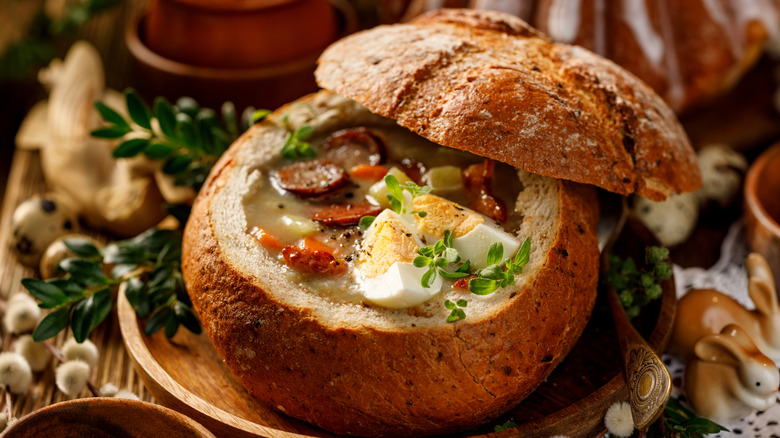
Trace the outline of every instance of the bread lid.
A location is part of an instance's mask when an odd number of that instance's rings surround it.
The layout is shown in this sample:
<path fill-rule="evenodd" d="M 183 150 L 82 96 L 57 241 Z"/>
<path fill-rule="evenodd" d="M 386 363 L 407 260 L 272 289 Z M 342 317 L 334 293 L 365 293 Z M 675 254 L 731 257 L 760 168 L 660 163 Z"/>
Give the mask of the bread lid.
<path fill-rule="evenodd" d="M 332 44 L 321 56 L 315 74 L 319 85 L 355 101 L 434 142 L 503 162 L 534 173 L 598 186 L 623 195 L 635 193 L 658 202 L 675 193 L 694 191 L 702 184 L 696 156 L 675 114 L 651 88 L 617 65 L 580 47 L 555 43 L 517 17 L 497 12 L 460 9 L 441 9 L 421 16 L 407 24 L 387 25 L 356 33 Z"/>

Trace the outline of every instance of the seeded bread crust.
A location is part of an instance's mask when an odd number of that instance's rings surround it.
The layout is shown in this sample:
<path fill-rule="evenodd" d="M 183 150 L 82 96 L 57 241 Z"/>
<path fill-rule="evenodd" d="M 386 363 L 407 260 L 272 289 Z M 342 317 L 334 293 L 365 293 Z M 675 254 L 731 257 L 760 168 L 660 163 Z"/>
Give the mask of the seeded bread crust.
<path fill-rule="evenodd" d="M 533 173 L 595 185 L 623 195 L 634 193 L 660 201 L 672 194 L 693 191 L 701 185 L 695 154 L 673 111 L 648 86 L 612 62 L 579 47 L 555 43 L 518 18 L 497 12 L 459 9 L 428 12 L 407 24 L 382 26 L 352 35 L 333 44 L 321 55 L 315 75 L 320 86 L 361 103 L 374 112 L 390 118 L 433 142 L 489 157 Z"/>
<path fill-rule="evenodd" d="M 465 320 L 447 324 L 443 299 L 458 299 L 454 292 L 435 297 L 427 304 L 411 310 L 396 310 L 344 302 L 311 292 L 311 282 L 287 268 L 248 235 L 242 204 L 262 195 L 263 187 L 250 188 L 267 163 L 277 159 L 287 131 L 278 125 L 279 115 L 288 112 L 287 124 L 310 123 L 320 134 L 357 123 L 388 123 L 346 99 L 323 91 L 277 111 L 269 120 L 248 130 L 221 158 L 197 198 L 184 233 L 182 271 L 193 305 L 218 353 L 252 395 L 285 413 L 339 434 L 375 436 L 414 436 L 458 431 L 480 425 L 506 412 L 533 391 L 572 348 L 587 323 L 595 300 L 598 274 L 598 257 L 596 237 L 597 207 L 594 187 L 522 173 L 525 188 L 517 202 L 526 214 L 521 232 L 532 237 L 532 258 L 515 286 L 502 289 L 483 299 L 464 291 L 457 292 L 470 301 Z"/>

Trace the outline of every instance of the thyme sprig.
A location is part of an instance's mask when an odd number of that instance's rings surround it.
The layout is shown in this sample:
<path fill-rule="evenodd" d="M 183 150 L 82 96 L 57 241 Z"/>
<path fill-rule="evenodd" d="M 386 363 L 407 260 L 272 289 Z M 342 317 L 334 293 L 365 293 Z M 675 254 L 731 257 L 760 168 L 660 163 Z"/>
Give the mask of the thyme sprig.
<path fill-rule="evenodd" d="M 393 211 L 400 215 L 411 214 L 415 214 L 420 217 L 424 217 L 428 214 L 423 211 L 410 210 L 410 206 L 416 197 L 431 193 L 432 187 L 428 186 L 420 186 L 412 181 L 408 181 L 401 185 L 395 175 L 385 175 L 384 182 L 388 189 L 387 198 Z M 360 218 L 359 227 L 366 230 L 375 220 L 375 216 L 367 215 Z M 407 202 L 405 198 L 404 191 L 408 192 L 410 196 Z"/>
<path fill-rule="evenodd" d="M 530 239 L 526 238 L 515 256 L 513 261 L 511 257 L 505 260 L 502 268 L 501 264 L 504 248 L 500 242 L 495 242 L 490 246 L 487 256 L 487 267 L 477 271 L 477 277 L 469 280 L 469 291 L 478 295 L 487 295 L 494 292 L 501 287 L 506 287 L 515 283 L 515 275 L 521 273 L 523 267 L 528 263 L 530 256 Z"/>
<path fill-rule="evenodd" d="M 41 320 L 33 333 L 33 339 L 39 343 L 70 327 L 77 342 L 83 342 L 89 335 L 109 314 L 112 306 L 113 293 L 119 285 L 125 284 L 127 298 L 140 317 L 149 317 L 143 330 L 146 334 L 151 335 L 164 327 L 166 336 L 173 337 L 181 324 L 194 333 L 201 333 L 201 327 L 190 307 L 181 274 L 181 232 L 177 230 L 151 229 L 133 238 L 109 244 L 101 250 L 85 239 L 75 238 L 67 239 L 63 242 L 77 256 L 62 261 L 58 267 L 67 274 L 62 278 L 44 280 L 28 278 L 22 280 L 22 285 L 40 302 L 39 307 L 54 310 Z"/>
<path fill-rule="evenodd" d="M 466 317 L 465 311 L 463 309 L 467 307 L 468 301 L 464 299 L 460 299 L 455 302 L 449 300 L 445 300 L 445 307 L 451 311 L 450 315 L 447 318 L 447 322 L 454 322 L 461 319 L 465 319 Z"/>
<path fill-rule="evenodd" d="M 458 252 L 453 246 L 452 230 L 445 230 L 443 238 L 431 245 L 418 249 L 418 256 L 413 259 L 413 265 L 419 268 L 428 267 L 428 269 L 421 278 L 421 285 L 425 288 L 430 288 L 439 273 L 443 277 L 451 279 L 458 279 L 469 275 L 470 263 L 469 259 L 464 262 L 453 271 L 449 271 L 445 268 L 460 262 L 461 258 Z"/>
<path fill-rule="evenodd" d="M 641 307 L 660 297 L 663 291 L 660 283 L 671 277 L 672 271 L 669 263 L 669 250 L 662 247 L 647 247 L 645 251 L 645 265 L 640 269 L 631 258 L 623 260 L 618 255 L 610 254 L 609 259 L 609 269 L 606 275 L 607 284 L 616 291 L 630 320 L 639 315 Z"/>

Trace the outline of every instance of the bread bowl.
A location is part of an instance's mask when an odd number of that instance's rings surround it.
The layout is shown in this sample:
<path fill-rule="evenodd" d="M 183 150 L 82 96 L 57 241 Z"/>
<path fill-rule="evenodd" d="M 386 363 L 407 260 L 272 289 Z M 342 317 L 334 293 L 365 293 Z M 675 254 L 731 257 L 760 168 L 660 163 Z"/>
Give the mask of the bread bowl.
<path fill-rule="evenodd" d="M 450 432 L 476 426 L 500 415 L 528 395 L 568 353 L 587 323 L 596 295 L 598 256 L 595 230 L 598 218 L 594 187 L 563 178 L 604 186 L 624 194 L 637 191 L 657 198 L 696 187 L 698 177 L 693 153 L 671 110 L 643 84 L 614 65 L 581 49 L 554 44 L 518 19 L 494 12 L 440 11 L 408 25 L 384 26 L 346 39 L 324 52 L 316 77 L 325 90 L 283 107 L 247 132 L 222 156 L 195 202 L 184 236 L 182 270 L 193 305 L 218 352 L 249 392 L 282 412 L 340 434 L 381 436 L 422 435 Z M 365 293 L 366 265 L 373 266 L 377 246 L 352 243 L 361 231 L 353 225 L 335 232 L 322 222 L 307 234 L 299 223 L 273 228 L 278 235 L 296 229 L 275 243 L 256 230 L 272 227 L 274 211 L 332 203 L 318 188 L 292 185 L 285 177 L 291 170 L 321 183 L 324 174 L 335 195 L 358 202 L 365 192 L 352 173 L 345 193 L 338 173 L 318 160 L 331 154 L 334 133 L 349 127 L 366 127 L 387 144 L 387 165 L 401 165 L 396 146 L 437 168 L 451 160 L 467 169 L 487 159 L 496 161 L 496 196 L 515 174 L 519 193 L 509 200 L 504 232 L 531 240 L 528 262 L 510 284 L 480 298 L 449 279 L 426 300 L 394 307 Z M 291 246 L 303 251 L 307 235 L 337 235 L 347 254 L 325 264 L 316 272 L 300 267 L 286 251 Z M 304 125 L 315 132 L 310 140 L 319 158 L 292 163 L 281 156 L 285 140 Z M 504 132 L 508 122 L 521 120 L 537 108 L 537 132 Z M 507 58 L 501 49 L 524 47 L 538 71 Z M 455 301 L 467 299 L 466 318 L 448 322 Z M 599 147 L 589 151 L 564 143 L 574 136 Z M 383 211 L 364 234 L 367 239 L 378 234 L 377 223 L 388 224 Z M 519 84 L 517 73 L 529 79 L 515 96 L 500 85 Z M 486 210 L 482 224 L 505 221 Z M 484 82 L 467 73 L 482 67 Z M 494 107 L 482 99 L 493 88 Z M 421 230 L 420 215 L 406 213 Z M 486 113 L 504 119 L 485 122 Z M 597 169 L 606 161 L 614 172 Z M 436 218 L 438 209 L 426 207 L 432 218 Z M 633 155 L 625 149 L 630 135 Z M 297 235 L 304 244 L 289 244 Z M 576 113 L 578 123 L 565 120 Z M 482 58 L 469 64 L 471 54 Z M 566 167 L 576 162 L 580 171 Z M 494 75 L 499 69 L 509 76 Z"/>

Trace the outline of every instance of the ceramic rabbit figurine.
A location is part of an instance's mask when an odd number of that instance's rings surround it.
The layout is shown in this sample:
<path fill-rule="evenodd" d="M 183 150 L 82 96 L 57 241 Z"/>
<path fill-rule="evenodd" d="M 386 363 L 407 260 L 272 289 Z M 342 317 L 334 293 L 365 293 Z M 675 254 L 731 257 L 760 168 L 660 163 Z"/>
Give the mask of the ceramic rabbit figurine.
<path fill-rule="evenodd" d="M 749 280 L 748 289 L 749 295 L 755 305 L 756 310 L 749 311 L 732 298 L 720 292 L 708 289 L 692 290 L 680 299 L 670 344 L 669 352 L 683 359 L 690 356 L 697 341 L 704 335 L 718 333 L 728 324 L 733 323 L 743 328 L 758 347 L 761 352 L 780 364 L 780 310 L 774 282 L 769 266 L 763 257 L 756 253 L 752 253 L 747 257 L 746 268 Z"/>
<path fill-rule="evenodd" d="M 735 324 L 729 324 L 718 334 L 705 335 L 695 345 L 694 354 L 687 362 L 684 377 L 684 389 L 691 405 L 698 414 L 721 424 L 727 424 L 744 417 L 754 410 L 766 410 L 776 402 L 776 394 L 780 380 L 780 373 L 772 360 L 761 353 L 745 331 Z"/>

